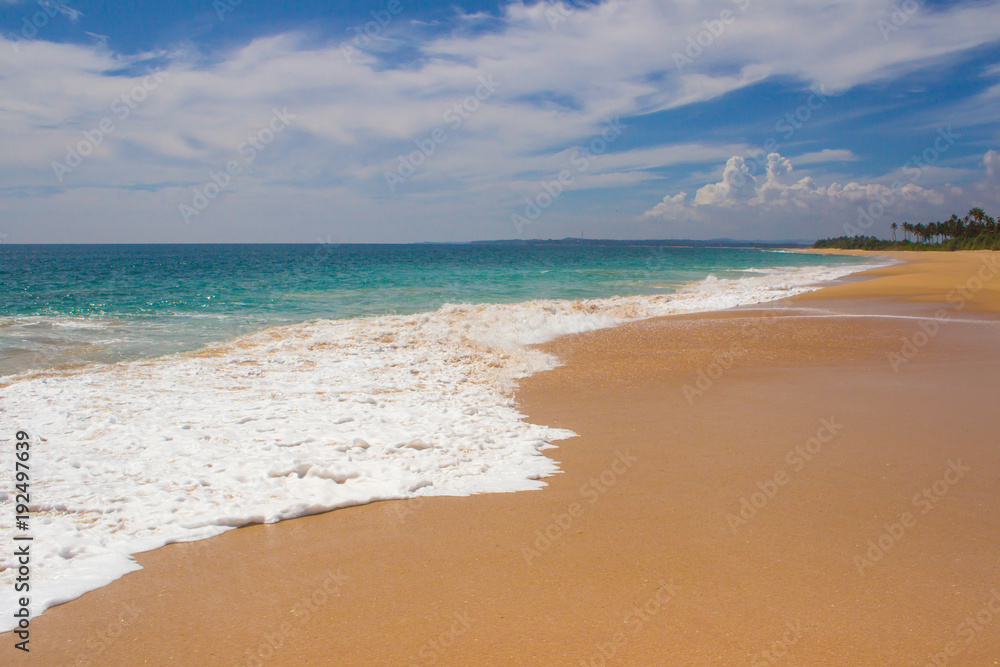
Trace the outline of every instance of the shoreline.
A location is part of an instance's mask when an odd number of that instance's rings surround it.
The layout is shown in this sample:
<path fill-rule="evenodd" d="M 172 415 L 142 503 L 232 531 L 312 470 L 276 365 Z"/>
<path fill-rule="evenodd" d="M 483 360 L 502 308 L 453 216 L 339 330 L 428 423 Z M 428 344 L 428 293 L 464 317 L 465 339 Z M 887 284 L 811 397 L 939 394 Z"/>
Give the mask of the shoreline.
<path fill-rule="evenodd" d="M 524 422 L 512 407 L 511 383 L 554 365 L 555 358 L 531 347 L 531 343 L 677 311 L 701 311 L 786 296 L 858 268 L 817 258 L 800 267 L 769 267 L 755 274 L 697 281 L 668 296 L 615 297 L 589 301 L 534 301 L 511 304 L 445 306 L 432 313 L 304 323 L 266 330 L 230 342 L 190 352 L 129 363 L 37 372 L 0 385 L 4 406 L 24 424 L 50 425 L 37 433 L 50 441 L 35 451 L 36 463 L 46 467 L 45 481 L 58 492 L 35 494 L 44 531 L 32 556 L 34 612 L 94 589 L 138 568 L 130 554 L 218 534 L 236 526 L 277 521 L 390 498 L 404 499 L 429 484 L 437 495 L 539 489 L 556 467 L 541 451 L 570 433 Z M 0 599 L 0 630 L 11 627 L 12 600 Z M 12 570 L 0 571 L 0 584 L 14 586 Z M 201 381 L 185 386 L 169 378 L 198 377 Z M 119 499 L 108 513 L 107 497 Z"/>
<path fill-rule="evenodd" d="M 661 663 L 669 648 L 675 664 L 755 659 L 774 641 L 794 636 L 795 660 L 879 658 L 883 665 L 923 659 L 913 628 L 878 643 L 865 633 L 912 615 L 926 636 L 947 635 L 949 612 L 961 610 L 953 590 L 971 605 L 980 591 L 948 562 L 948 553 L 961 553 L 968 570 L 986 583 L 990 550 L 1000 544 L 995 528 L 997 455 L 985 450 L 996 422 L 977 408 L 975 397 L 995 395 L 995 383 L 978 368 L 1000 363 L 978 325 L 958 321 L 972 310 L 980 316 L 1000 312 L 1000 280 L 987 281 L 957 308 L 948 298 L 987 264 L 973 260 L 910 263 L 874 270 L 875 280 L 852 281 L 764 305 L 769 317 L 753 314 L 762 307 L 670 316 L 557 339 L 541 347 L 556 354 L 565 365 L 522 379 L 516 400 L 531 422 L 580 433 L 548 453 L 562 470 L 536 492 L 382 502 L 274 524 L 245 527 L 201 542 L 176 544 L 136 556 L 145 569 L 49 611 L 32 622 L 39 653 L 23 663 L 166 664 L 169 658 L 254 665 L 246 651 L 271 646 L 273 664 L 294 664 L 334 652 L 353 664 L 489 664 L 494 658 L 526 664 L 576 664 L 611 652 L 623 664 Z M 947 474 L 946 461 L 962 456 L 971 441 L 978 465 L 932 505 L 933 514 L 917 515 L 891 550 L 912 566 L 863 567 L 857 581 L 884 571 L 879 583 L 845 587 L 865 604 L 846 615 L 816 613 L 822 597 L 848 605 L 841 579 L 866 539 L 881 540 L 875 515 L 892 527 L 910 497 L 896 491 Z M 939 403 L 967 416 L 964 442 L 939 444 L 928 435 L 952 431 L 919 412 L 913 419 L 923 430 L 874 413 L 869 403 L 886 392 L 904 401 L 921 398 L 925 386 L 952 388 Z M 794 471 L 780 456 L 814 439 L 841 443 L 840 457 Z M 926 599 L 910 592 L 907 602 L 879 607 L 877 596 L 896 596 L 913 570 L 924 573 L 923 585 L 944 610 L 932 619 Z M 771 482 L 777 491 L 732 536 L 725 514 Z M 894 371 L 886 358 L 923 330 L 926 342 Z M 987 631 L 961 652 L 963 659 L 998 654 Z M 803 545 L 803 534 L 833 545 L 834 557 Z M 968 515 L 976 510 L 987 528 L 974 541 Z M 700 370 L 712 383 L 699 394 L 684 394 L 683 386 L 696 386 Z M 838 405 L 855 428 L 838 429 Z M 936 544 L 943 530 L 951 541 L 951 552 Z M 827 641 L 833 629 L 850 647 Z M 780 483 L 777 469 L 800 474 Z M 775 412 L 775 400 L 800 408 Z M 841 315 L 811 318 L 818 308 Z M 7 656 L 11 635 L 5 635 L 0 655 Z M 933 336 L 918 324 L 938 323 Z M 808 521 L 793 515 L 802 502 Z M 933 314 L 950 307 L 947 321 Z M 936 570 L 919 560 L 928 553 Z M 849 396 L 848 385 L 868 400 Z M 115 637 L 101 629 L 116 623 Z M 871 619 L 851 621 L 861 610 Z"/>
<path fill-rule="evenodd" d="M 139 354 L 122 358 L 113 357 L 64 360 L 40 365 L 31 365 L 0 373 L 0 387 L 28 377 L 53 373 L 84 371 L 95 366 L 143 362 L 166 358 L 181 358 L 201 355 L 212 349 L 229 346 L 269 332 L 290 332 L 300 327 L 313 325 L 320 322 L 361 322 L 393 317 L 415 317 L 438 314 L 444 306 L 483 308 L 524 305 L 539 302 L 563 304 L 577 303 L 600 304 L 604 302 L 638 300 L 662 296 L 663 292 L 649 292 L 618 294 L 610 292 L 604 296 L 570 297 L 540 297 L 518 301 L 461 301 L 436 304 L 428 309 L 398 312 L 394 310 L 338 317 L 313 315 L 299 319 L 263 324 L 259 327 L 203 341 L 192 347 Z M 88 322 L 94 320 L 113 326 L 129 325 L 129 321 L 116 315 L 18 315 L 5 316 L 7 320 L 28 320 L 30 324 L 49 324 L 63 320 Z M 672 287 L 671 295 L 699 285 L 710 275 Z M 775 271 L 807 271 L 815 266 L 783 266 L 767 267 Z M 181 318 L 193 317 L 198 313 L 181 312 L 173 314 Z M 726 247 L 722 249 L 739 249 L 761 250 L 757 248 Z M 236 317 L 239 313 L 222 313 L 223 316 Z M 851 254 L 830 252 L 826 254 Z M 828 268 L 840 268 L 834 264 Z"/>

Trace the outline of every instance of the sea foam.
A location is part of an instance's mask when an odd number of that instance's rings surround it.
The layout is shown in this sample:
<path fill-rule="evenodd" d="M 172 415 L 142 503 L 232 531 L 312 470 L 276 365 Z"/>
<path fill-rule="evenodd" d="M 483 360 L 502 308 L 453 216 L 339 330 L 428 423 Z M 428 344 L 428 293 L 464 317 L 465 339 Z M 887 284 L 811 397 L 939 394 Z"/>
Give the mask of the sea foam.
<path fill-rule="evenodd" d="M 805 291 L 868 266 L 844 265 L 769 271 L 738 279 L 707 279 L 668 295 L 484 305 L 447 305 L 427 314 L 316 321 L 273 328 L 192 352 L 136 361 L 27 373 L 7 378 L 0 400 L 8 424 L 31 434 L 31 607 L 34 615 L 140 568 L 130 555 L 174 542 L 203 539 L 245 524 L 277 521 L 385 499 L 539 489 L 558 467 L 542 453 L 572 432 L 525 422 L 514 406 L 511 391 L 519 379 L 556 365 L 555 358 L 529 346 L 563 335 L 609 327 L 622 322 L 675 313 L 721 309 L 773 300 Z M 11 464 L 0 470 L 0 529 L 5 544 L 12 545 L 14 500 Z M 0 561 L 0 588 L 12 592 L 16 569 L 8 548 Z M 0 600 L 0 631 L 13 628 L 14 594 Z"/>

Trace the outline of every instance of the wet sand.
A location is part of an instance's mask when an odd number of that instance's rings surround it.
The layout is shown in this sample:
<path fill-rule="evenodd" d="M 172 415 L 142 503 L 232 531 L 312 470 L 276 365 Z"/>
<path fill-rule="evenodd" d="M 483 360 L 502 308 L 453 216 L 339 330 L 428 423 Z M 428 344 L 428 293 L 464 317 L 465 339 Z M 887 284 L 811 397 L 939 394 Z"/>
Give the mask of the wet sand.
<path fill-rule="evenodd" d="M 547 346 L 565 365 L 522 381 L 516 400 L 532 421 L 571 429 L 580 435 L 549 451 L 562 470 L 542 491 L 377 503 L 272 525 L 247 527 L 198 543 L 173 545 L 136 557 L 145 568 L 33 620 L 30 656 L 12 650 L 13 636 L 2 635 L 0 663 L 49 665 L 304 664 L 359 665 L 637 665 L 1000 664 L 1000 448 L 996 439 L 1000 422 L 1000 274 L 995 253 L 909 253 L 902 264 L 801 297 L 751 309 L 659 319 L 561 339 Z"/>

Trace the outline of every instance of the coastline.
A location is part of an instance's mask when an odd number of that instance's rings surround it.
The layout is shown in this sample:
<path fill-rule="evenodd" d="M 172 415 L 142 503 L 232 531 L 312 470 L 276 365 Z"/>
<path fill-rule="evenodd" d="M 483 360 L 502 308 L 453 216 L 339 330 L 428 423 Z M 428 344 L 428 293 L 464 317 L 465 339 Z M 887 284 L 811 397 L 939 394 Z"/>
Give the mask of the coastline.
<path fill-rule="evenodd" d="M 885 257 L 906 262 L 909 266 L 906 273 L 894 272 L 892 266 L 854 274 L 853 277 L 881 277 L 875 289 L 830 287 L 823 290 L 823 298 L 896 298 L 912 303 L 941 303 L 943 308 L 953 310 L 967 308 L 989 312 L 1000 312 L 1000 280 L 995 279 L 996 272 L 1000 270 L 1000 253 L 992 251 L 961 251 L 949 252 L 818 250 L 804 252 L 871 257 Z"/>
<path fill-rule="evenodd" d="M 0 651 L 9 664 L 304 663 L 336 654 L 338 664 L 601 664 L 724 664 L 766 661 L 763 651 L 786 651 L 792 663 L 851 661 L 910 664 L 964 639 L 963 619 L 991 603 L 1000 583 L 992 568 L 999 540 L 998 454 L 990 450 L 996 423 L 985 398 L 996 395 L 1000 367 L 993 313 L 1000 311 L 1000 279 L 979 274 L 997 255 L 980 252 L 933 258 L 924 253 L 855 280 L 760 307 L 660 318 L 562 338 L 543 346 L 565 364 L 522 380 L 517 400 L 531 422 L 578 432 L 549 453 L 562 470 L 537 492 L 390 501 L 230 532 L 202 542 L 176 544 L 136 556 L 144 569 L 34 619 L 31 658 L 13 652 L 9 633 Z M 1000 654 L 1000 613 L 962 645 L 958 661 L 981 661 Z M 868 539 L 877 546 L 886 533 L 891 546 L 866 566 Z M 740 516 L 741 499 L 764 493 L 763 505 Z M 929 484 L 931 510 L 911 501 Z M 818 452 L 787 456 L 816 439 Z"/>
<path fill-rule="evenodd" d="M 131 555 L 175 543 L 208 538 L 239 526 L 280 521 L 370 502 L 426 495 L 465 495 L 541 488 L 557 467 L 541 450 L 573 433 L 525 422 L 513 406 L 512 383 L 556 364 L 556 358 L 531 346 L 568 334 L 679 312 L 700 312 L 768 301 L 804 291 L 860 268 L 823 257 L 772 257 L 755 252 L 726 277 L 705 276 L 666 295 L 611 296 L 592 300 L 539 299 L 508 304 L 446 304 L 431 312 L 305 322 L 278 327 L 185 353 L 123 362 L 41 370 L 0 382 L 0 400 L 22 426 L 37 425 L 33 464 L 44 469 L 43 484 L 32 497 L 38 518 L 31 564 L 29 612 L 38 617 L 45 608 L 80 596 L 139 568 Z M 0 632 L 16 627 L 17 600 L 0 597 Z M 11 561 L 0 559 L 0 587 L 17 588 Z M 0 532 L 13 531 L 13 525 L 0 522 Z"/>

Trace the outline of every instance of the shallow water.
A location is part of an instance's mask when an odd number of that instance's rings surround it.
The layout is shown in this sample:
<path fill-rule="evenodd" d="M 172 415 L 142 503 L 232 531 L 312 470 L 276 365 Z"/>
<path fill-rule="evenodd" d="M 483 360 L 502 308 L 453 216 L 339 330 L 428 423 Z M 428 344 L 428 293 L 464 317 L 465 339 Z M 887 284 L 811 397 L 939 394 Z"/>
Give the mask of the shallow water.
<path fill-rule="evenodd" d="M 61 364 L 128 360 L 187 350 L 271 326 L 315 319 L 339 319 L 370 315 L 430 312 L 447 303 L 509 303 L 538 299 L 569 300 L 666 293 L 711 274 L 721 278 L 737 277 L 755 269 L 858 264 L 859 259 L 747 249 L 639 247 L 446 245 L 154 245 L 32 246 L 0 245 L 0 375 Z"/>
<path fill-rule="evenodd" d="M 0 339 L 9 374 L 0 390 L 0 407 L 9 417 L 11 433 L 0 433 L 0 441 L 13 441 L 15 428 L 32 434 L 32 606 L 35 613 L 99 587 L 138 567 L 130 555 L 172 542 L 202 539 L 247 523 L 275 521 L 383 499 L 536 489 L 557 467 L 542 451 L 573 433 L 523 422 L 510 396 L 517 380 L 557 362 L 531 346 L 563 335 L 671 313 L 718 309 L 782 298 L 865 267 L 859 260 L 746 250 L 700 249 L 423 246 L 307 248 L 302 246 L 22 248 L 6 246 L 5 303 Z M 13 465 L 0 466 L 0 537 L 6 541 L 14 531 Z M 14 561 L 0 555 L 0 586 L 12 586 Z M 9 628 L 12 599 L 0 602 L 0 629 Z M 27 273 L 10 271 L 13 256 L 19 264 L 40 267 Z"/>

